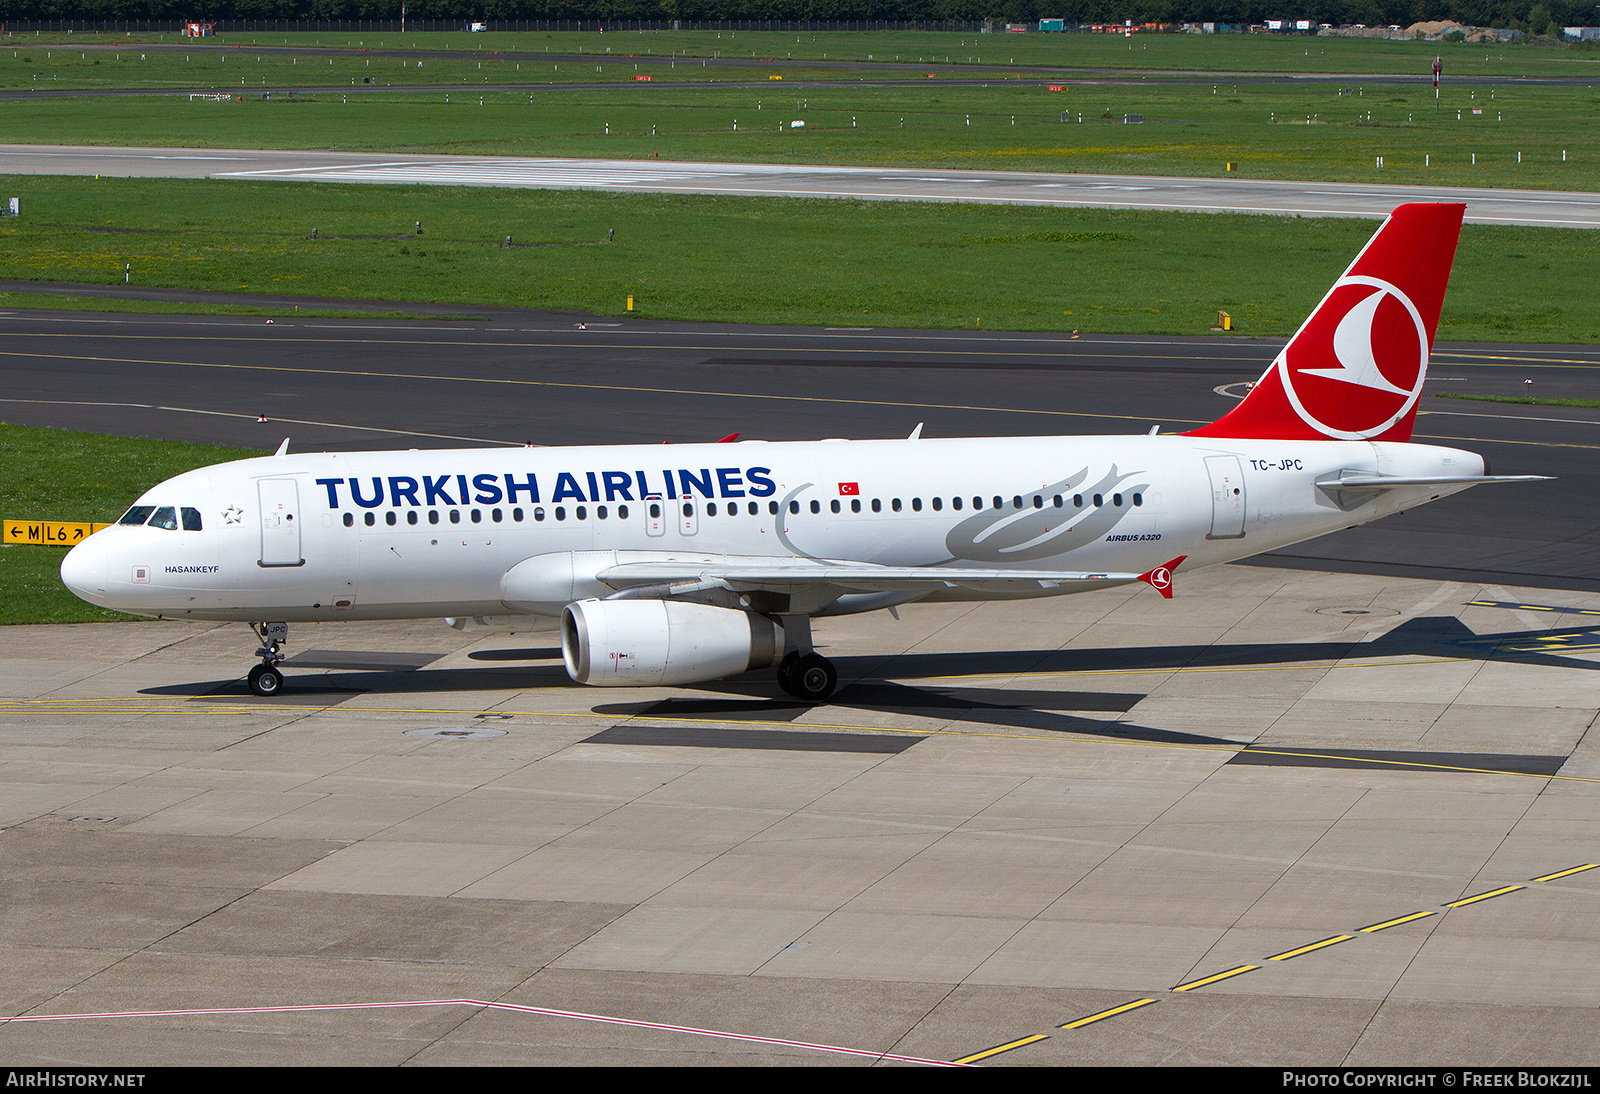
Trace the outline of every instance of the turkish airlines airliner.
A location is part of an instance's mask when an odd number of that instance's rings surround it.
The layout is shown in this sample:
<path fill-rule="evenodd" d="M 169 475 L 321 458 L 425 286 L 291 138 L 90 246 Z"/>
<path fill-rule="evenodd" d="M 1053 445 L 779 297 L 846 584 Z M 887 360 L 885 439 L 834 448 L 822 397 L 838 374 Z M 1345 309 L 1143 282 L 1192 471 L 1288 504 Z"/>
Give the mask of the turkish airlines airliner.
<path fill-rule="evenodd" d="M 93 604 L 151 617 L 251 622 L 262 643 L 248 685 L 261 697 L 279 693 L 288 622 L 443 617 L 453 625 L 514 616 L 513 630 L 558 620 L 566 669 L 575 681 L 598 686 L 682 686 L 773 665 L 782 690 L 808 702 L 828 699 L 837 684 L 835 667 L 812 649 L 811 619 L 918 602 L 1047 597 L 1144 581 L 1169 598 L 1175 571 L 1225 563 L 1391 514 L 1485 482 L 1527 480 L 1528 476 L 1492 477 L 1478 454 L 1409 442 L 1465 206 L 1414 203 L 1396 208 L 1243 400 L 1216 422 L 1181 435 L 951 439 L 885 440 L 287 454 L 203 467 L 155 485 L 115 523 L 72 549 L 60 568 L 66 587 Z"/>

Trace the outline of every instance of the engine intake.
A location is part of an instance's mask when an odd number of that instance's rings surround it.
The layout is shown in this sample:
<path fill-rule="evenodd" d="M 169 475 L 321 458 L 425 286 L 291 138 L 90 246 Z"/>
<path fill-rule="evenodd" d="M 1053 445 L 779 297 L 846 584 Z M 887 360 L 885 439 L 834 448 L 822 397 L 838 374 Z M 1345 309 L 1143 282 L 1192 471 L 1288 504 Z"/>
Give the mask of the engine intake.
<path fill-rule="evenodd" d="M 784 634 L 781 625 L 756 613 L 690 602 L 643 599 L 629 600 L 589 600 L 568 604 L 561 616 L 562 651 L 568 673 L 576 682 L 598 686 L 672 686 L 702 682 L 776 664 L 784 653 Z"/>

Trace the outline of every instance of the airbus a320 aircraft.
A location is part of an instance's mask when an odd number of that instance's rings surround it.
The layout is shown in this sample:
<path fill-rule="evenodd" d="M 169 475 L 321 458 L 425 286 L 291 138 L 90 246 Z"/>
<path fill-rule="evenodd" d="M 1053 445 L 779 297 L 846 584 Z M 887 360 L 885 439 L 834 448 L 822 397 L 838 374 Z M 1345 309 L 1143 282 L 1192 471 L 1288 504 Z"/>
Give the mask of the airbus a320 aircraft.
<path fill-rule="evenodd" d="M 776 665 L 778 686 L 802 700 L 823 701 L 836 689 L 836 668 L 812 648 L 811 619 L 922 602 L 1046 597 L 1145 582 L 1170 598 L 1174 571 L 1224 563 L 1382 517 L 1487 482 L 1527 479 L 1491 476 L 1478 454 L 1409 442 L 1465 206 L 1411 203 L 1394 211 L 1243 400 L 1215 423 L 1178 435 L 956 439 L 884 440 L 299 454 L 278 454 L 194 470 L 152 487 L 118 522 L 75 547 L 62 562 L 62 580 L 77 596 L 98 605 L 157 618 L 250 621 L 262 641 L 248 684 L 261 697 L 279 692 L 288 622 L 437 617 L 559 619 L 563 657 L 573 680 L 597 686 L 679 686 Z"/>

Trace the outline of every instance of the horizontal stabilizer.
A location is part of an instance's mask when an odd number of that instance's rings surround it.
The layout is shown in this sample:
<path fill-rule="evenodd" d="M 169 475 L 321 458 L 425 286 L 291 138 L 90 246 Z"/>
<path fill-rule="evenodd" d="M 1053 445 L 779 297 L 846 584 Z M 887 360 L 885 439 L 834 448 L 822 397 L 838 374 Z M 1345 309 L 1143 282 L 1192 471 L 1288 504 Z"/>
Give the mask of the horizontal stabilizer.
<path fill-rule="evenodd" d="M 1334 489 L 1359 487 L 1383 490 L 1401 487 L 1424 486 L 1470 486 L 1491 483 L 1550 481 L 1553 477 L 1532 475 L 1512 476 L 1444 476 L 1422 477 L 1396 476 L 1361 473 L 1343 473 L 1336 479 L 1320 481 L 1315 485 L 1324 489 Z"/>

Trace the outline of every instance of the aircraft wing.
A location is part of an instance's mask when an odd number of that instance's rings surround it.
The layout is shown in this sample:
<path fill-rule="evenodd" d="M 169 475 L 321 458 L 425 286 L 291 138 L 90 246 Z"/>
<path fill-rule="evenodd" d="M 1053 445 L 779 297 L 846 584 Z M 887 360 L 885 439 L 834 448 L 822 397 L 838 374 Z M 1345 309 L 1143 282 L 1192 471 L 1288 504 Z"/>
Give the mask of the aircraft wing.
<path fill-rule="evenodd" d="M 793 592 L 799 588 L 824 585 L 852 592 L 929 592 L 952 587 L 992 593 L 1043 588 L 1069 592 L 1110 587 L 1139 580 L 1150 580 L 1149 575 L 1126 572 L 1096 572 L 1041 570 L 982 569 L 959 567 L 891 567 L 851 562 L 820 562 L 800 559 L 731 557 L 723 560 L 647 561 L 621 563 L 598 572 L 596 576 L 603 583 L 621 591 L 646 587 L 670 597 L 680 587 L 697 589 L 719 586 L 741 591 Z"/>

